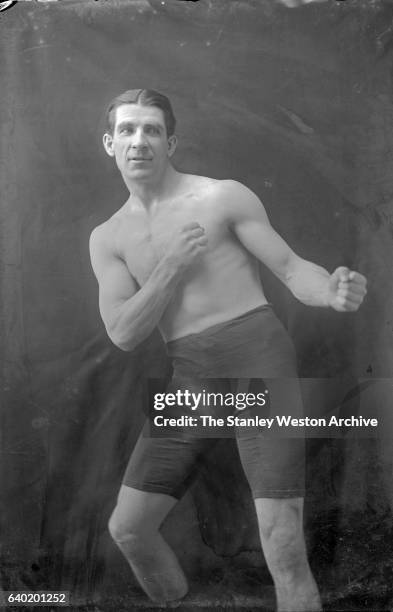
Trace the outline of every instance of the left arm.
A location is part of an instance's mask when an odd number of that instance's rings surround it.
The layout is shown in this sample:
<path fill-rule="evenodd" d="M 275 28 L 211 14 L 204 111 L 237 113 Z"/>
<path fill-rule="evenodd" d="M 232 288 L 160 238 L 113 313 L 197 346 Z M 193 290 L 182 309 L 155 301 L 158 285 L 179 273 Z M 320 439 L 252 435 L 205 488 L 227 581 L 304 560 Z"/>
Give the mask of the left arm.
<path fill-rule="evenodd" d="M 338 311 L 354 311 L 358 309 L 366 294 L 366 280 L 364 276 L 345 267 L 340 267 L 332 274 L 321 267 L 298 256 L 271 226 L 264 208 L 257 196 L 248 189 L 239 183 L 228 181 L 226 204 L 231 228 L 244 247 L 269 268 L 290 290 L 294 296 L 306 305 L 325 307 L 331 307 Z"/>

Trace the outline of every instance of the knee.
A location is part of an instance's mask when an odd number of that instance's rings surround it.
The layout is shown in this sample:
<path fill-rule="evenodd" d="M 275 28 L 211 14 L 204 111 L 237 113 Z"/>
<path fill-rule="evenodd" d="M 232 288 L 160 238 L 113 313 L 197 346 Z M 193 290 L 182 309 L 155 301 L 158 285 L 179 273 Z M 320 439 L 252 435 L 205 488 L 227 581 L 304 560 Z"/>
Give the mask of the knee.
<path fill-rule="evenodd" d="M 299 513 L 296 507 L 288 505 L 283 513 L 271 514 L 260 518 L 260 529 L 261 537 L 264 553 L 270 569 L 274 576 L 294 576 L 307 570 L 307 562 L 303 528 L 301 512 Z"/>
<path fill-rule="evenodd" d="M 271 514 L 266 516 L 260 517 L 259 523 L 262 539 L 267 542 L 274 540 L 282 540 L 287 543 L 291 540 L 295 540 L 302 536 L 303 530 L 302 519 L 296 508 L 292 508 L 290 511 L 285 513 L 285 515 L 277 515 Z"/>
<path fill-rule="evenodd" d="M 126 530 L 124 526 L 125 525 L 121 525 L 116 516 L 116 509 L 112 514 L 108 522 L 108 530 L 113 540 L 116 542 L 122 539 L 126 534 Z"/>
<path fill-rule="evenodd" d="M 301 565 L 305 557 L 305 545 L 301 510 L 296 503 L 289 502 L 281 504 L 278 512 L 269 512 L 265 514 L 259 515 L 259 523 L 261 539 L 266 558 L 275 566 L 280 567 L 294 567 L 299 564 Z"/>
<path fill-rule="evenodd" d="M 126 522 L 120 518 L 115 508 L 108 522 L 108 529 L 111 536 L 115 543 L 121 545 L 124 541 L 131 545 L 134 541 L 136 545 L 136 542 L 140 539 L 142 535 L 141 530 L 133 526 L 131 522 Z"/>
<path fill-rule="evenodd" d="M 260 527 L 261 537 L 264 542 L 268 544 L 273 544 L 279 548 L 288 546 L 302 538 L 303 530 L 301 523 L 295 520 L 282 521 L 272 518 L 268 520 L 260 522 Z"/>

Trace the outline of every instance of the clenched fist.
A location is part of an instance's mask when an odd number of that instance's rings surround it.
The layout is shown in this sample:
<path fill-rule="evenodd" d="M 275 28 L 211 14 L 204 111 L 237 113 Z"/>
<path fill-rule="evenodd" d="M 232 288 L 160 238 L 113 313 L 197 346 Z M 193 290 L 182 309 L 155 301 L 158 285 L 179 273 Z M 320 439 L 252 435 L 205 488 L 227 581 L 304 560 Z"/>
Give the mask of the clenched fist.
<path fill-rule="evenodd" d="M 166 253 L 164 257 L 168 261 L 179 270 L 189 267 L 205 251 L 208 243 L 204 229 L 196 222 L 191 222 L 174 232 Z"/>
<path fill-rule="evenodd" d="M 352 271 L 345 267 L 338 267 L 330 277 L 328 285 L 329 298 L 329 305 L 337 311 L 343 312 L 356 311 L 362 303 L 367 292 L 367 280 L 362 274 Z"/>

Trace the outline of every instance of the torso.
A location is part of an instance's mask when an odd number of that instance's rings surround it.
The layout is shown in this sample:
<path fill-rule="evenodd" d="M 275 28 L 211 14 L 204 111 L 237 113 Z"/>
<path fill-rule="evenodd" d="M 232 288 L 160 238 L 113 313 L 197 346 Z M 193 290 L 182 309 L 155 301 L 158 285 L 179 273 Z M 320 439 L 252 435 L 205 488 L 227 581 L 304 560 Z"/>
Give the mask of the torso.
<path fill-rule="evenodd" d="M 182 181 L 171 199 L 161 202 L 153 212 L 133 208 L 129 201 L 106 224 L 118 256 L 124 260 L 131 274 L 139 286 L 143 286 L 165 251 L 175 229 L 196 220 L 205 230 L 208 241 L 208 247 L 202 258 L 186 271 L 166 309 L 159 325 L 163 338 L 167 341 L 202 331 L 208 327 L 231 319 L 266 302 L 259 276 L 258 264 L 254 257 L 243 247 L 231 230 L 225 210 L 225 182 L 192 175 L 182 175 Z"/>

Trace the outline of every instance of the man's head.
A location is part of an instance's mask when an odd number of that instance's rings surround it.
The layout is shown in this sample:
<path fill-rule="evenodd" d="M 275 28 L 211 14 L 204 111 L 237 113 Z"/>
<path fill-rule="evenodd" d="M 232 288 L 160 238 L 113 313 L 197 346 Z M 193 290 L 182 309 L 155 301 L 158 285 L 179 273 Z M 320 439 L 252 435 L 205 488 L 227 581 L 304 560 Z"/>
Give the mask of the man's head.
<path fill-rule="evenodd" d="M 117 108 L 123 105 L 131 104 L 135 104 L 143 106 L 153 106 L 161 109 L 163 113 L 168 137 L 173 136 L 175 132 L 176 120 L 169 99 L 164 95 L 154 90 L 144 89 L 127 90 L 113 99 L 108 106 L 106 113 L 107 132 L 113 136 L 116 120 Z"/>
<path fill-rule="evenodd" d="M 137 182 L 157 183 L 165 174 L 168 168 L 170 158 L 176 150 L 177 140 L 174 132 L 176 123 L 170 102 L 167 97 L 153 90 L 128 90 L 113 100 L 107 108 L 107 130 L 103 139 L 104 146 L 108 154 L 115 158 L 118 167 L 127 185 Z"/>

